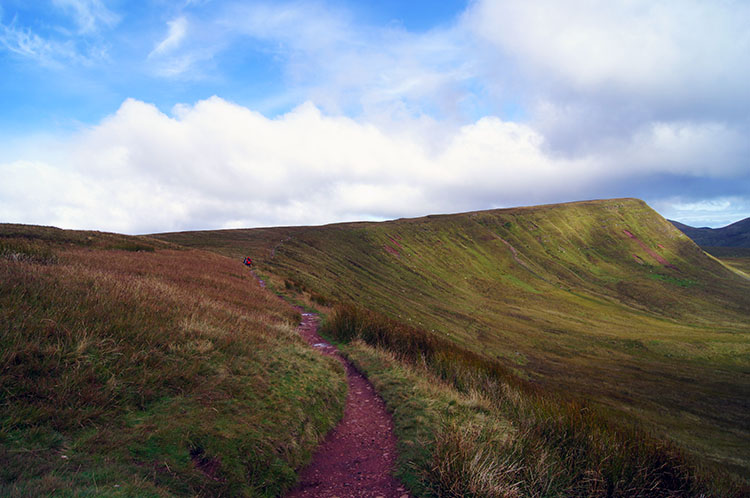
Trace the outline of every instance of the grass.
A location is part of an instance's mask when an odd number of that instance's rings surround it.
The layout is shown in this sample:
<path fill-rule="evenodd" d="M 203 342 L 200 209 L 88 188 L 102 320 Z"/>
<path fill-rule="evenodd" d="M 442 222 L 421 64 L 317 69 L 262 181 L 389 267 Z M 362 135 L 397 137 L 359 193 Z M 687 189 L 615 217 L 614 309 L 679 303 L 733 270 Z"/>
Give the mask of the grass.
<path fill-rule="evenodd" d="M 584 403 L 564 399 L 516 377 L 501 365 L 438 339 L 428 333 L 353 306 L 339 307 L 327 323 L 325 333 L 345 343 L 343 350 L 373 382 L 394 414 L 394 421 L 400 444 L 399 474 L 413 491 L 422 496 L 746 496 L 750 488 L 723 472 L 707 472 L 675 445 L 657 438 L 637 426 L 614 421 L 604 413 Z"/>
<path fill-rule="evenodd" d="M 346 390 L 344 371 L 338 364 L 311 351 L 294 332 L 299 313 L 259 287 L 242 263 L 211 253 L 184 249 L 143 238 L 8 225 L 0 226 L 0 448 L 0 496 L 63 495 L 155 496 L 193 495 L 275 496 L 295 483 L 297 469 L 307 461 L 316 444 L 341 416 Z"/>
<path fill-rule="evenodd" d="M 345 354 L 367 375 L 392 411 L 399 448 L 397 476 L 418 496 L 494 496 L 509 496 L 503 493 L 518 486 L 504 477 L 502 471 L 494 472 L 492 465 L 484 456 L 489 449 L 505 440 L 511 427 L 501 418 L 488 418 L 490 404 L 480 395 L 463 395 L 422 369 L 400 363 L 394 354 L 378 348 L 374 348 L 359 340 L 343 347 Z M 458 451 L 456 445 L 464 450 Z"/>
<path fill-rule="evenodd" d="M 719 259 L 733 270 L 739 271 L 741 275 L 747 278 L 750 278 L 750 248 L 746 247 L 702 247 L 706 252 Z"/>
<path fill-rule="evenodd" d="M 728 265 L 731 269 L 737 270 L 747 278 L 750 278 L 750 257 L 726 257 L 721 259 L 722 262 Z"/>
<path fill-rule="evenodd" d="M 12 239 L 0 239 L 0 259 L 16 262 L 25 262 L 43 264 L 53 264 L 57 262 L 57 256 L 48 245 L 34 241 L 31 241 L 20 238 L 14 238 Z"/>
<path fill-rule="evenodd" d="M 205 232 L 161 235 L 160 239 L 208 248 L 215 246 L 220 253 L 254 256 L 277 289 L 301 290 L 308 301 L 313 296 L 326 303 L 354 303 L 491 362 L 519 379 L 562 399 L 581 399 L 612 419 L 626 420 L 680 446 L 703 467 L 726 470 L 743 479 L 750 476 L 750 385 L 746 374 L 750 365 L 750 281 L 711 258 L 640 200 L 618 199 L 400 220 L 382 223 L 351 223 L 317 227 Z"/>

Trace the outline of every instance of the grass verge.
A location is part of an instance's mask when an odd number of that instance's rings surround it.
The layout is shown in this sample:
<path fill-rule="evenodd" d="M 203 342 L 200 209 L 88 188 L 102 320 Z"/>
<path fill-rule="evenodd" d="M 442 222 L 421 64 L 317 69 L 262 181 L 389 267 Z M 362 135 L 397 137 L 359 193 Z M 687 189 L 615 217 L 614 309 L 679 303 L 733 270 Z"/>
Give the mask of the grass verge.
<path fill-rule="evenodd" d="M 326 323 L 325 333 L 347 343 L 341 347 L 350 358 L 372 381 L 392 412 L 400 445 L 399 474 L 417 494 L 442 496 L 746 496 L 750 489 L 718 470 L 699 468 L 694 461 L 671 443 L 658 439 L 638 428 L 614 421 L 604 413 L 580 402 L 563 399 L 517 377 L 495 363 L 422 331 L 354 306 L 339 307 Z"/>

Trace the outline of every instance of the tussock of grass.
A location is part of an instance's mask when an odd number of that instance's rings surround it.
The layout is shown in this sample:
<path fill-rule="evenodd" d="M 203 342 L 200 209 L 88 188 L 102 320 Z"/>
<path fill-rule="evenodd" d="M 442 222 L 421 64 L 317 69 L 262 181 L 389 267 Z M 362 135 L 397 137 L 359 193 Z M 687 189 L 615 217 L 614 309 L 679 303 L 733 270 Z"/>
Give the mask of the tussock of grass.
<path fill-rule="evenodd" d="M 342 306 L 326 323 L 326 334 L 351 343 L 344 350 L 373 381 L 392 411 L 404 454 L 400 460 L 400 472 L 416 491 L 441 496 L 647 496 L 743 496 L 750 490 L 718 470 L 708 471 L 698 468 L 693 460 L 671 443 L 658 439 L 638 428 L 615 421 L 604 413 L 580 402 L 567 400 L 516 377 L 495 362 L 431 336 L 426 332 L 353 306 Z M 468 413 L 454 408 L 461 404 L 474 406 Z"/>
<path fill-rule="evenodd" d="M 0 237 L 1 243 L 40 257 L 0 259 L 0 495 L 23 496 L 62 493 L 92 495 L 198 495 L 275 496 L 295 482 L 295 470 L 306 462 L 318 441 L 341 416 L 346 389 L 344 372 L 338 364 L 311 351 L 293 330 L 300 315 L 274 296 L 262 291 L 242 263 L 206 252 L 163 249 L 161 243 L 144 246 L 140 238 L 124 244 L 94 238 L 86 244 L 57 241 L 43 229 L 38 237 Z M 71 240 L 87 240 L 75 232 L 63 232 Z M 56 265 L 48 264 L 48 252 L 55 255 Z"/>
<path fill-rule="evenodd" d="M 486 433 L 482 426 L 473 425 L 461 426 L 446 424 L 435 434 L 435 446 L 433 456 L 433 467 L 427 476 L 437 489 L 444 490 L 443 494 L 451 496 L 471 496 L 508 497 L 521 496 L 519 477 L 519 465 L 510 458 L 499 461 L 493 450 L 493 446 L 497 446 L 496 439 L 498 435 Z"/>
<path fill-rule="evenodd" d="M 44 264 L 53 264 L 57 262 L 57 256 L 49 246 L 38 242 L 17 238 L 9 238 L 5 239 L 0 239 L 0 258 L 16 262 L 20 262 Z"/>

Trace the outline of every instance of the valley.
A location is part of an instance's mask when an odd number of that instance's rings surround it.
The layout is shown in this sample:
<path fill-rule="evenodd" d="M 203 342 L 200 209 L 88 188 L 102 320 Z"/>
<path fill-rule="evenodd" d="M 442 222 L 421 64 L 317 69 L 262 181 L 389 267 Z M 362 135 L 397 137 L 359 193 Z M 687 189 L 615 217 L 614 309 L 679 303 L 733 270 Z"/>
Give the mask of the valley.
<path fill-rule="evenodd" d="M 620 199 L 399 220 L 381 223 L 351 223 L 319 227 L 225 231 L 167 235 L 161 238 L 179 243 L 212 246 L 235 257 L 252 252 L 278 288 L 295 288 L 321 302 L 353 302 L 403 323 L 423 329 L 511 368 L 519 377 L 566 396 L 591 400 L 617 417 L 638 422 L 686 447 L 706 461 L 744 476 L 750 474 L 750 322 L 750 281 L 714 260 L 640 200 Z"/>

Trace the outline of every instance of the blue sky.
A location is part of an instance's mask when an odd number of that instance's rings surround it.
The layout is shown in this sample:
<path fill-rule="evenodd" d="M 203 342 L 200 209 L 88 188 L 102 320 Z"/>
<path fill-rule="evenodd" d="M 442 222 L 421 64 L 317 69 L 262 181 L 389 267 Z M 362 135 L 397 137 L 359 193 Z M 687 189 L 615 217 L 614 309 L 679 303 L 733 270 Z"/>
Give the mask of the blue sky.
<path fill-rule="evenodd" d="M 222 18 L 244 7 L 261 6 L 273 11 L 273 3 L 195 1 L 171 2 L 159 1 L 141 2 L 74 0 L 29 2 L 25 0 L 0 1 L 4 51 L 0 52 L 2 74 L 2 130 L 6 133 L 22 133 L 48 128 L 52 123 L 65 130 L 80 123 L 95 123 L 114 111 L 127 98 L 141 99 L 167 111 L 177 103 L 190 103 L 216 95 L 246 106 L 260 106 L 271 116 L 289 110 L 300 102 L 276 100 L 288 83 L 279 59 L 283 57 L 280 41 L 221 32 Z M 381 26 L 419 32 L 452 22 L 466 7 L 466 1 L 389 1 L 354 3 L 341 1 L 309 3 L 311 10 L 332 10 L 352 25 Z M 169 24 L 181 19 L 197 29 L 195 44 L 204 44 L 208 53 L 188 70 L 168 77 L 160 73 L 156 54 L 149 56 L 169 33 Z"/>
<path fill-rule="evenodd" d="M 441 1 L 242 1 L 0 0 L 0 176 L 0 221 L 137 233 L 187 229 L 320 223 L 360 219 L 377 219 L 607 197 L 641 197 L 664 215 L 697 226 L 721 226 L 750 215 L 750 6 L 744 1 L 650 0 L 591 2 L 587 0 L 514 2 L 502 0 Z"/>

